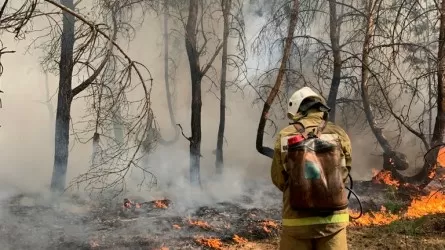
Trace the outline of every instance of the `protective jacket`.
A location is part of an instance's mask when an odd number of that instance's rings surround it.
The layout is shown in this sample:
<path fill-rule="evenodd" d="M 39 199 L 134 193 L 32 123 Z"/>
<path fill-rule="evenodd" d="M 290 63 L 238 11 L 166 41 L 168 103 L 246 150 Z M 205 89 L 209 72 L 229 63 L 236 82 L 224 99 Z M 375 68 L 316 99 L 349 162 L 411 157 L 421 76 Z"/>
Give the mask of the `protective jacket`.
<path fill-rule="evenodd" d="M 296 211 L 291 208 L 289 202 L 289 194 L 285 162 L 286 152 L 282 150 L 281 138 L 290 135 L 299 134 L 294 125 L 290 125 L 281 130 L 275 144 L 273 160 L 271 170 L 271 175 L 272 181 L 277 188 L 283 192 L 283 203 L 282 216 L 283 234 L 302 239 L 307 239 L 325 237 L 344 229 L 349 224 L 349 215 L 347 209 L 335 211 L 333 214 L 320 214 L 315 211 Z M 333 134 L 337 136 L 341 144 L 342 152 L 344 175 L 344 181 L 346 181 L 348 171 L 352 164 L 350 139 L 343 129 L 328 121 L 322 133 L 323 134 Z M 307 112 L 304 116 L 299 113 L 291 119 L 302 124 L 305 128 L 316 127 L 322 122 L 324 113 L 313 109 Z"/>

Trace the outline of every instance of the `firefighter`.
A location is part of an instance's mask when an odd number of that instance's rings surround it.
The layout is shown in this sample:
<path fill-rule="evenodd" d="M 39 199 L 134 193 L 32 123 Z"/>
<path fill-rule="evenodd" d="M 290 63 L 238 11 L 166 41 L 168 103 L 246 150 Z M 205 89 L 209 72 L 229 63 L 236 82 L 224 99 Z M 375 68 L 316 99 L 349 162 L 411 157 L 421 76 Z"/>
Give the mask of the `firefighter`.
<path fill-rule="evenodd" d="M 283 194 L 282 225 L 282 230 L 280 242 L 280 250 L 311 250 L 315 249 L 320 250 L 344 250 L 348 249 L 347 243 L 346 230 L 349 220 L 349 215 L 347 209 L 334 211 L 328 215 L 322 215 L 314 211 L 296 211 L 292 209 L 289 202 L 288 175 L 285 170 L 286 150 L 281 144 L 281 138 L 286 136 L 298 134 L 297 128 L 291 124 L 281 130 L 275 144 L 273 160 L 271 170 L 271 177 L 274 184 Z M 317 127 L 322 121 L 327 119 L 327 115 L 330 109 L 326 104 L 324 99 L 308 87 L 303 87 L 292 95 L 288 104 L 288 117 L 293 123 L 297 122 L 305 128 L 312 127 Z M 351 144 L 348 136 L 343 129 L 331 122 L 327 122 L 322 134 L 337 134 L 341 145 L 342 165 L 344 170 L 342 176 L 344 183 L 347 179 L 347 175 L 351 168 Z"/>

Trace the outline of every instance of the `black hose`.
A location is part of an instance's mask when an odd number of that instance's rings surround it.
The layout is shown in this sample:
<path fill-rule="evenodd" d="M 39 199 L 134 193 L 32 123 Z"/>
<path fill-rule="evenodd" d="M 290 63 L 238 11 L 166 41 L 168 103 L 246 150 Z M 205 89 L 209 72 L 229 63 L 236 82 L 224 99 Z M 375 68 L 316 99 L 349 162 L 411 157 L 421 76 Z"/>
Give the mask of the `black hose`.
<path fill-rule="evenodd" d="M 274 149 L 267 147 L 263 147 L 260 149 L 257 148 L 257 151 L 261 154 L 272 159 L 273 159 L 274 153 Z"/>
<path fill-rule="evenodd" d="M 355 220 L 356 220 L 360 218 L 363 214 L 363 209 L 362 204 L 357 194 L 352 190 L 347 187 L 345 188 L 348 189 L 350 192 L 351 193 L 355 196 L 358 202 L 360 209 L 360 213 L 358 217 L 350 217 Z"/>
<path fill-rule="evenodd" d="M 351 194 L 353 194 L 356 198 L 360 208 L 360 213 L 358 217 L 350 217 L 355 220 L 356 220 L 360 218 L 363 214 L 363 209 L 362 204 L 359 197 L 358 196 L 353 190 L 353 181 L 352 177 L 348 172 L 349 183 L 350 181 L 350 187 L 344 187 L 349 190 L 348 197 L 348 201 L 350 198 Z"/>
<path fill-rule="evenodd" d="M 348 201 L 350 198 L 350 196 L 352 192 L 353 188 L 353 181 L 352 177 L 348 172 L 348 176 L 350 183 L 349 193 L 348 196 Z"/>

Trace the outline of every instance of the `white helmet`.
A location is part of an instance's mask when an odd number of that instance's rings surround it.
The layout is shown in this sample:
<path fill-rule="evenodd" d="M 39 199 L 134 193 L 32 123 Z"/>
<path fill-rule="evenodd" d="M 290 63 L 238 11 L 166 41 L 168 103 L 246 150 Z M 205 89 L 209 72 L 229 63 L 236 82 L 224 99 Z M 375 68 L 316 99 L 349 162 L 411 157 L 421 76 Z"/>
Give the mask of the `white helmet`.
<path fill-rule="evenodd" d="M 288 111 L 287 115 L 289 119 L 293 119 L 291 118 L 298 112 L 301 105 L 304 99 L 308 98 L 312 98 L 317 99 L 324 105 L 326 105 L 324 99 L 310 88 L 308 87 L 304 87 L 293 93 L 295 94 L 293 94 L 290 98 L 288 104 Z"/>

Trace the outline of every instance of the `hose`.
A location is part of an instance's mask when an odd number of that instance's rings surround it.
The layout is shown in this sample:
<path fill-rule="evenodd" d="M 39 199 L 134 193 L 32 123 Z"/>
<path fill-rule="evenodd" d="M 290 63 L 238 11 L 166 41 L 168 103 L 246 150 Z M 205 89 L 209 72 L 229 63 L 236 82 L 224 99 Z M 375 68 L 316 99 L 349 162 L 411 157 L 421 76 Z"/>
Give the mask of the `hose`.
<path fill-rule="evenodd" d="M 350 217 L 355 220 L 356 220 L 360 218 L 363 214 L 363 209 L 362 204 L 357 194 L 352 190 L 347 187 L 345 188 L 348 189 L 350 192 L 351 193 L 355 196 L 358 202 L 360 209 L 360 213 L 358 217 Z"/>
<path fill-rule="evenodd" d="M 348 200 L 350 199 L 350 195 L 353 194 L 356 198 L 360 208 L 360 213 L 358 217 L 353 217 L 349 216 L 354 220 L 356 220 L 360 218 L 363 214 L 363 209 L 362 204 L 359 197 L 358 196 L 353 190 L 353 181 L 352 177 L 348 172 L 348 176 L 350 183 L 350 187 L 345 187 L 349 192 L 348 196 Z"/>
<path fill-rule="evenodd" d="M 348 176 L 350 183 L 350 189 L 347 190 L 349 190 L 348 199 L 349 201 L 350 197 L 351 193 L 352 193 L 353 187 L 353 181 L 352 177 L 348 172 Z"/>

